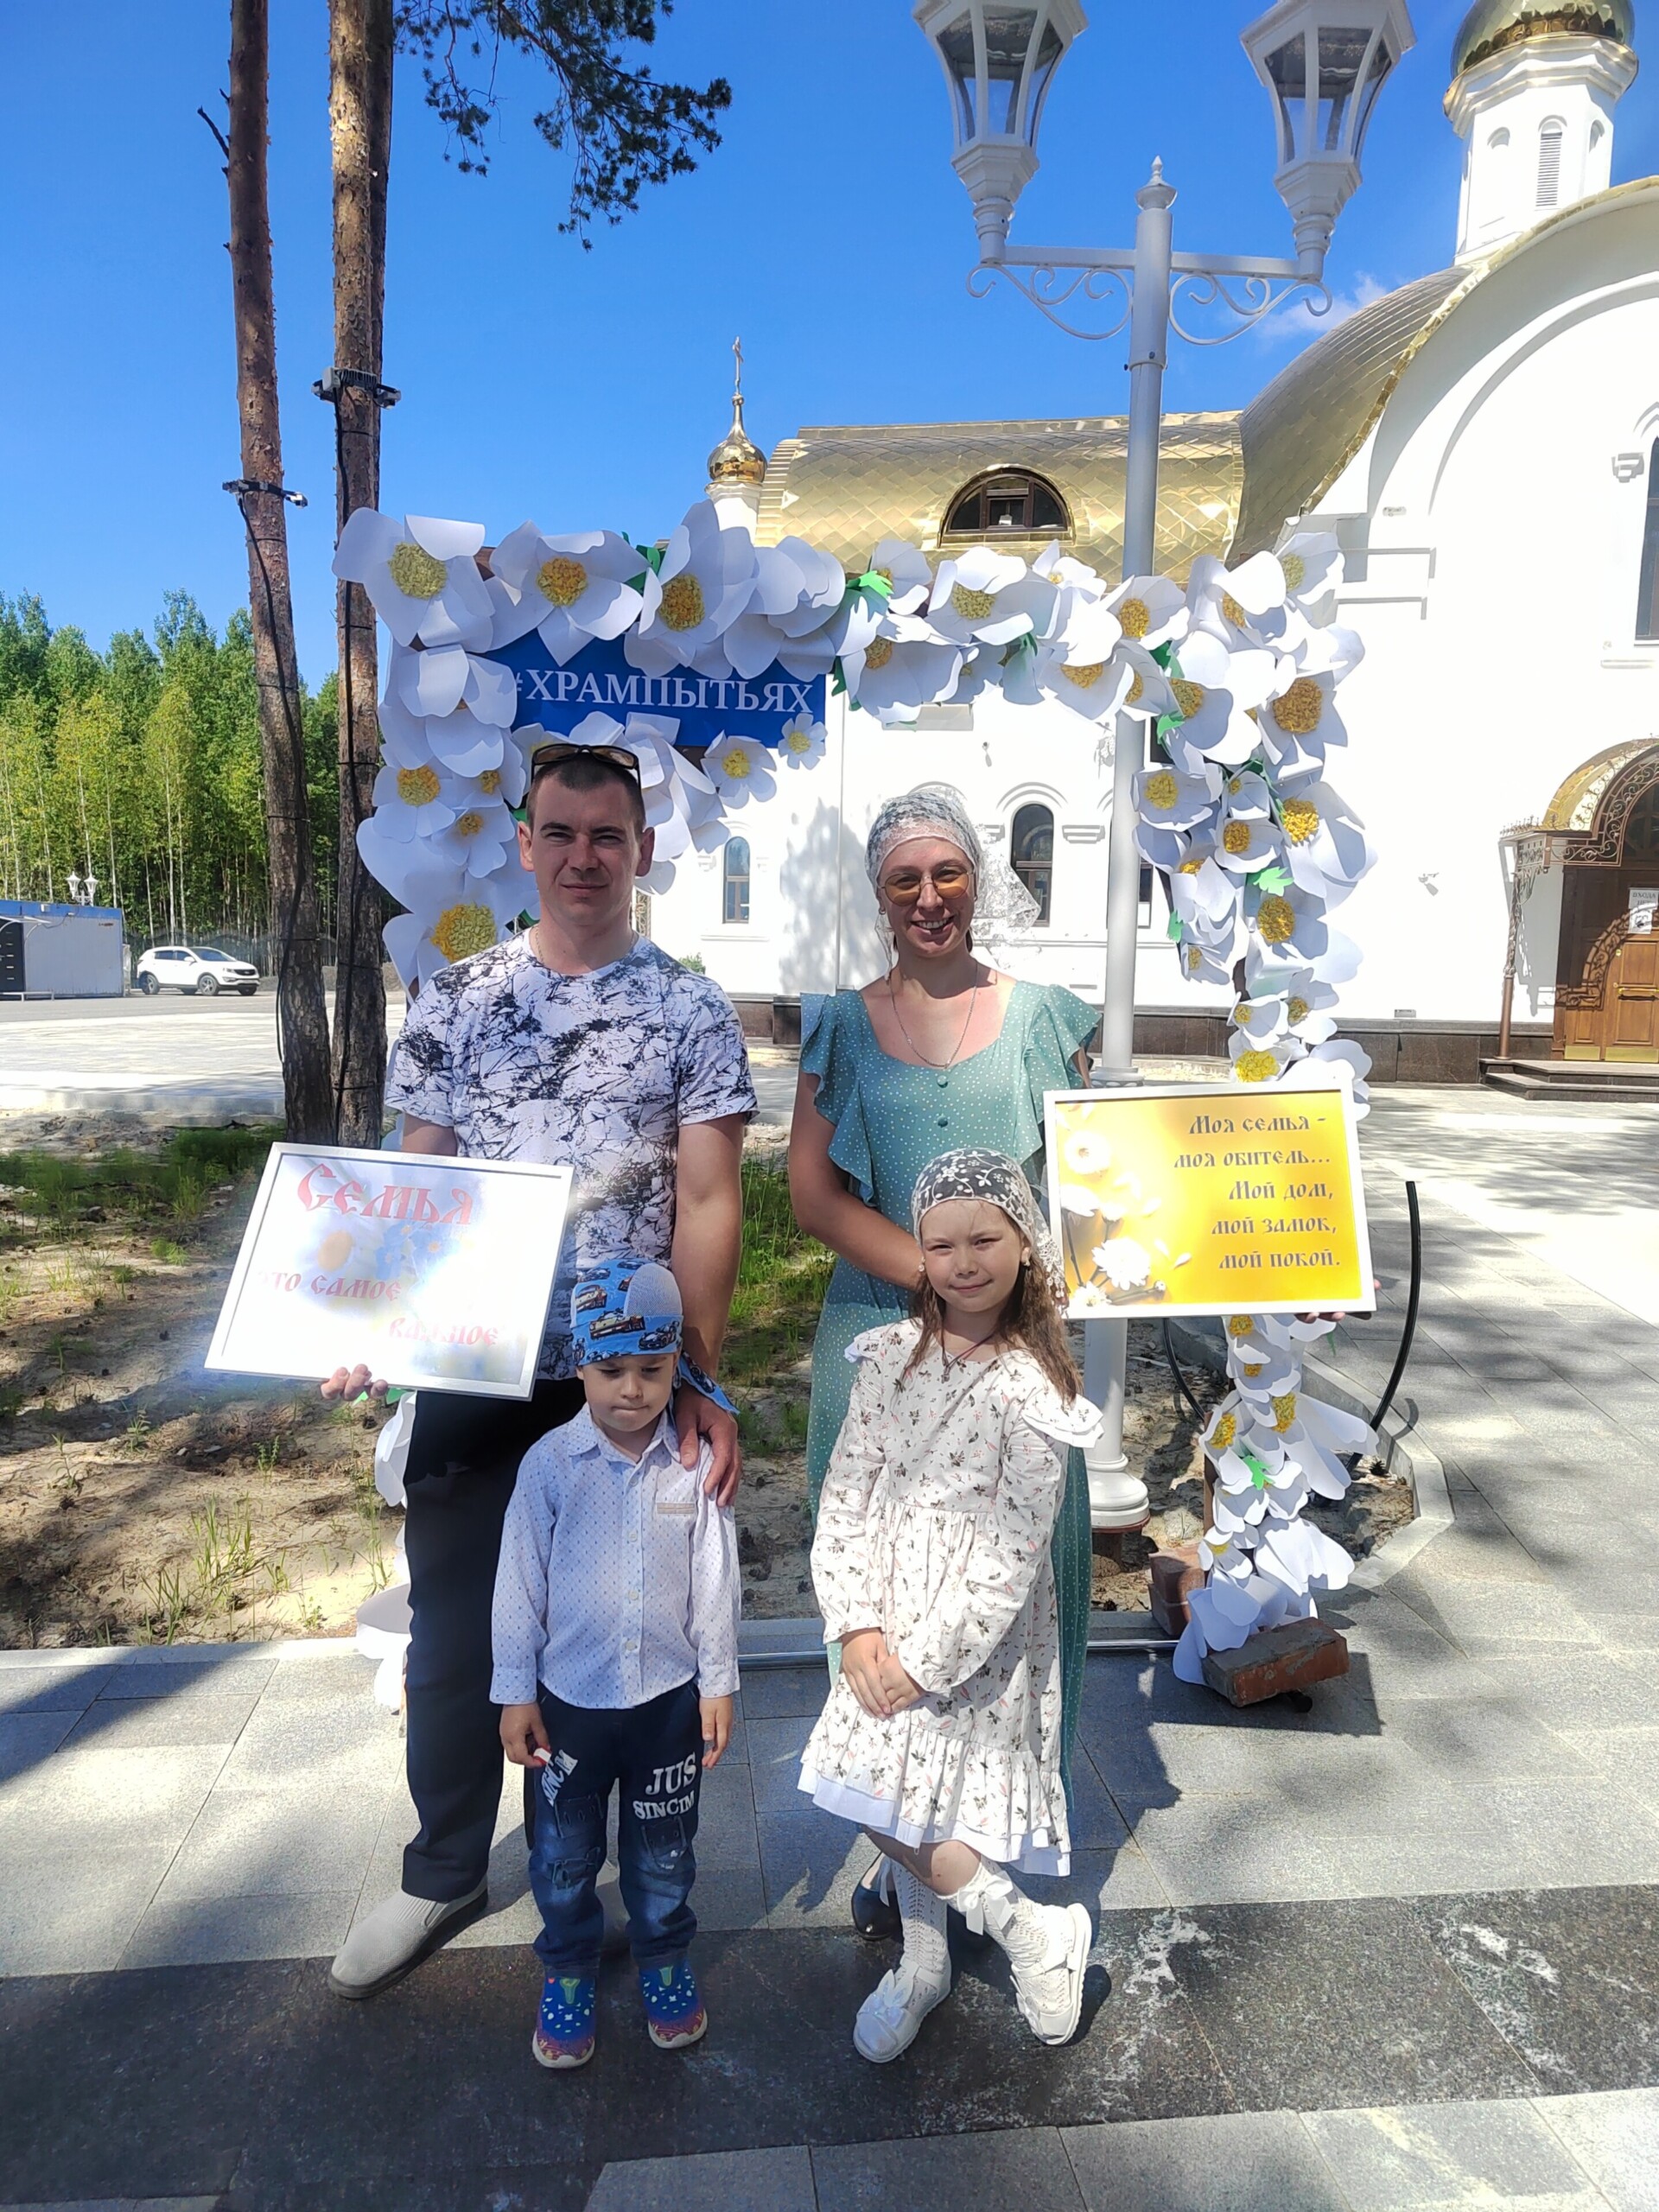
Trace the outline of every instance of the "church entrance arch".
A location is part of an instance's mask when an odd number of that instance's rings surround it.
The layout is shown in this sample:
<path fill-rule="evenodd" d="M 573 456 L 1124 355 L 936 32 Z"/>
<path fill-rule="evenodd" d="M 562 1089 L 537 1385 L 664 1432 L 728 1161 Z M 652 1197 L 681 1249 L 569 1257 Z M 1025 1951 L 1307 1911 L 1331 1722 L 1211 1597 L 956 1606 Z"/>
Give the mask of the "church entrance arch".
<path fill-rule="evenodd" d="M 1560 837 L 1564 874 L 1554 1007 L 1554 1057 L 1568 1060 L 1659 1064 L 1659 741 L 1611 747 L 1574 772 L 1559 790 L 1542 825 Z"/>

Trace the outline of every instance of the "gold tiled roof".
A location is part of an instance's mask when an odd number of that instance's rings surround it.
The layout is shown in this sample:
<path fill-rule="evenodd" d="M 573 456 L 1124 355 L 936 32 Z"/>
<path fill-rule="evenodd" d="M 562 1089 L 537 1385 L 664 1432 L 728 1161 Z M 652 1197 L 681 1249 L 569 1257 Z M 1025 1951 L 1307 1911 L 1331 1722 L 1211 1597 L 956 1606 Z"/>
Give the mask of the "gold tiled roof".
<path fill-rule="evenodd" d="M 1603 750 L 1576 768 L 1560 786 L 1545 813 L 1541 827 L 1550 830 L 1588 832 L 1593 830 L 1599 803 L 1618 775 L 1644 752 L 1659 753 L 1659 747 L 1650 738 L 1625 741 Z"/>
<path fill-rule="evenodd" d="M 1541 37 L 1561 34 L 1599 36 L 1628 48 L 1634 44 L 1634 9 L 1630 0 L 1474 0 L 1453 41 L 1452 64 L 1454 75 L 1514 45 Z"/>
<path fill-rule="evenodd" d="M 1467 272 L 1450 269 L 1422 278 L 1370 303 L 1309 346 L 1270 383 L 1244 413 L 1242 426 L 1245 476 L 1243 511 L 1230 556 L 1235 563 L 1274 543 L 1286 520 L 1301 514 L 1333 484 L 1382 410 L 1404 365 L 1437 314 L 1460 288 Z"/>
<path fill-rule="evenodd" d="M 1114 581 L 1120 573 L 1127 423 L 1122 416 L 963 423 L 811 427 L 779 442 L 767 467 L 755 535 L 763 545 L 795 534 L 836 554 L 850 571 L 862 570 L 879 539 L 892 535 L 938 552 L 945 517 L 963 487 L 992 472 L 1028 470 L 1047 480 L 1065 499 L 1074 525 L 1067 548 Z M 1183 580 L 1195 555 L 1225 553 L 1237 518 L 1243 479 L 1238 416 L 1231 412 L 1166 416 L 1163 424 L 1157 549 L 1159 569 Z M 1056 533 L 1006 533 L 1010 550 L 1029 554 Z"/>

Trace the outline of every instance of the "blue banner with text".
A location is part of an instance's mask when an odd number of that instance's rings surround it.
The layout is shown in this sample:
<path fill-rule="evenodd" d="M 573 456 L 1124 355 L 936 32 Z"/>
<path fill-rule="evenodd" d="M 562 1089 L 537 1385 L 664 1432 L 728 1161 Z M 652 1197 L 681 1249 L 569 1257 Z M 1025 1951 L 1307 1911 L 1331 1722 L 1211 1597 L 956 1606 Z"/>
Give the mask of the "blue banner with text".
<path fill-rule="evenodd" d="M 534 631 L 487 657 L 512 670 L 518 687 L 517 728 L 537 724 L 550 735 L 566 736 L 591 713 L 603 712 L 623 722 L 631 710 L 671 719 L 679 724 L 674 742 L 683 747 L 707 747 L 722 735 L 742 736 L 776 748 L 785 724 L 802 714 L 821 722 L 825 714 L 827 678 L 796 679 L 775 663 L 754 678 L 702 677 L 686 668 L 652 677 L 628 664 L 621 640 L 594 640 L 562 665 L 556 661 Z"/>

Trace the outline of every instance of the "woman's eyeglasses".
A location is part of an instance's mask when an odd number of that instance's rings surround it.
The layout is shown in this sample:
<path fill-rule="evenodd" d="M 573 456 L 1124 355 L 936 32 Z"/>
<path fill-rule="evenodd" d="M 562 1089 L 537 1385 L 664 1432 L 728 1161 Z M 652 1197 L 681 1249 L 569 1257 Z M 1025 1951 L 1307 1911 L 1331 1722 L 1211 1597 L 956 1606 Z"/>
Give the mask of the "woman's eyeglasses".
<path fill-rule="evenodd" d="M 603 745 L 580 745 L 557 740 L 535 747 L 530 760 L 530 774 L 532 779 L 544 769 L 577 759 L 597 759 L 627 773 L 640 787 L 644 787 L 639 757 L 630 749 Z"/>
<path fill-rule="evenodd" d="M 880 887 L 883 895 L 896 906 L 906 907 L 917 904 L 925 883 L 931 882 L 938 897 L 949 902 L 967 894 L 972 885 L 971 871 L 963 863 L 946 863 L 924 872 L 901 868 L 881 879 Z"/>

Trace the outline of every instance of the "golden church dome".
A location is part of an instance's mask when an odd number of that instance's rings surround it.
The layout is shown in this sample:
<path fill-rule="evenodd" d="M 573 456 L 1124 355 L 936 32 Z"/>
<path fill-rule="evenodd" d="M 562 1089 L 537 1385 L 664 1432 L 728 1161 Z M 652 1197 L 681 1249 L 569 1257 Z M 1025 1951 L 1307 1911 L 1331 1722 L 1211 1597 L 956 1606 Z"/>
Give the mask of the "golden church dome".
<path fill-rule="evenodd" d="M 759 486 L 766 480 L 767 464 L 766 455 L 747 435 L 743 424 L 743 399 L 741 393 L 734 394 L 733 422 L 727 434 L 709 455 L 708 466 L 709 482 L 732 482 Z"/>
<path fill-rule="evenodd" d="M 1464 18 L 1452 44 L 1452 64 L 1454 77 L 1510 47 L 1552 34 L 1599 36 L 1626 48 L 1634 48 L 1634 0 L 1476 0 Z"/>

